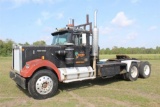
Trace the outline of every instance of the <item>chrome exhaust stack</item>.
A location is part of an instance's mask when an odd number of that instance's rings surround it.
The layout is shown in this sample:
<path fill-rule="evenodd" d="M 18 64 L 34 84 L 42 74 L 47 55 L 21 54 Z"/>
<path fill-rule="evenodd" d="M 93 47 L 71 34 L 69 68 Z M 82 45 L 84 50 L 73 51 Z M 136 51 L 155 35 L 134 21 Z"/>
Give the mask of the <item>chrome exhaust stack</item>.
<path fill-rule="evenodd" d="M 74 19 L 71 19 L 71 17 L 68 21 L 68 25 L 65 25 L 69 27 L 74 27 Z"/>
<path fill-rule="evenodd" d="M 94 24 L 93 33 L 92 46 L 92 55 L 94 56 L 98 56 L 98 41 L 99 31 L 97 27 L 97 11 L 95 11 L 94 14 Z"/>
<path fill-rule="evenodd" d="M 93 31 L 92 44 L 92 50 L 93 62 L 94 76 L 95 78 L 96 76 L 96 62 L 98 55 L 99 51 L 98 53 L 98 41 L 99 31 L 97 27 L 97 9 L 94 13 L 94 26 Z"/>

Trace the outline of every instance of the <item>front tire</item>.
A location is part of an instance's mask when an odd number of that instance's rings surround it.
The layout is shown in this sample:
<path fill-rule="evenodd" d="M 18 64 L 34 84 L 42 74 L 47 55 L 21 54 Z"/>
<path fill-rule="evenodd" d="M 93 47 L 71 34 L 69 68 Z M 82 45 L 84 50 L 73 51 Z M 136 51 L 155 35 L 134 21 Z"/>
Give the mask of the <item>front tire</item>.
<path fill-rule="evenodd" d="M 132 63 L 130 67 L 130 68 L 129 72 L 127 72 L 125 77 L 126 77 L 127 80 L 132 81 L 136 81 L 139 75 L 139 72 L 137 63 Z"/>
<path fill-rule="evenodd" d="M 41 70 L 37 71 L 29 81 L 28 84 L 28 90 L 31 96 L 35 99 L 44 99 L 54 96 L 56 94 L 58 87 L 58 80 L 55 74 L 49 70 L 48 70 L 44 69 L 46 70 Z"/>
<path fill-rule="evenodd" d="M 150 62 L 145 61 L 147 62 L 141 62 L 140 64 L 140 68 L 139 66 L 140 73 L 139 73 L 141 78 L 148 78 L 150 76 L 151 72 L 151 67 L 149 63 Z"/>

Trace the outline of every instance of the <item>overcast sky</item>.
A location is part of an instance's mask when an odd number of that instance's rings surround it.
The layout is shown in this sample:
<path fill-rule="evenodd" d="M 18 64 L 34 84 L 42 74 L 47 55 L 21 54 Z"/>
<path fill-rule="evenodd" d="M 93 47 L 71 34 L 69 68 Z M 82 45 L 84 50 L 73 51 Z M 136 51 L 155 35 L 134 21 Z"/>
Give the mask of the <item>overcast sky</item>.
<path fill-rule="evenodd" d="M 85 23 L 86 19 L 86 14 L 90 14 L 90 21 L 93 21 L 94 10 L 98 10 L 98 17 L 99 37 L 99 44 L 101 48 L 112 48 L 113 46 L 124 47 L 144 47 L 151 48 L 149 47 L 155 48 L 156 46 L 160 46 L 160 0 L 0 0 L 0 39 L 4 40 L 8 38 L 13 40 L 18 43 L 30 42 L 30 44 L 38 40 L 46 40 L 47 44 L 51 44 L 52 38 L 51 34 L 56 28 L 60 28 L 64 27 L 68 23 L 68 19 L 73 18 L 75 19 L 75 24 L 80 24 Z"/>

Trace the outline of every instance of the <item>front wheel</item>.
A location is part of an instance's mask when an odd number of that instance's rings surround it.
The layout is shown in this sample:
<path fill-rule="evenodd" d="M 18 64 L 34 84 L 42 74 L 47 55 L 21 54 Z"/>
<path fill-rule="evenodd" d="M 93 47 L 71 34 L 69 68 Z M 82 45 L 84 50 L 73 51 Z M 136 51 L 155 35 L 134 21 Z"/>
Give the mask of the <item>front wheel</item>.
<path fill-rule="evenodd" d="M 139 72 L 137 63 L 132 63 L 130 67 L 129 73 L 128 71 L 125 75 L 126 79 L 132 81 L 136 81 L 139 75 Z"/>
<path fill-rule="evenodd" d="M 40 70 L 38 71 L 37 71 L 29 81 L 28 86 L 28 90 L 32 97 L 36 99 L 43 99 L 51 97 L 55 95 L 57 91 L 58 87 L 58 81 L 56 75 L 49 70 Z"/>

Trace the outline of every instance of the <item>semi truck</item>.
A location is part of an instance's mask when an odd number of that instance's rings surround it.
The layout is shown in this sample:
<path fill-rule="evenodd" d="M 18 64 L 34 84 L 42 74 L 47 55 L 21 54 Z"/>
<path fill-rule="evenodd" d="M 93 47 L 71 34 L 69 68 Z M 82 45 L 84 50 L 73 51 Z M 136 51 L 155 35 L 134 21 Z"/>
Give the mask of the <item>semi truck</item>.
<path fill-rule="evenodd" d="M 22 88 L 27 90 L 34 99 L 45 99 L 54 96 L 57 92 L 59 83 L 68 83 L 78 81 L 88 80 L 92 80 L 98 78 L 103 78 L 101 79 L 113 77 L 119 75 L 125 79 L 131 81 L 136 81 L 138 77 L 144 78 L 148 78 L 151 73 L 151 64 L 147 61 L 141 61 L 135 58 L 131 58 L 126 55 L 116 55 L 116 58 L 112 59 L 99 59 L 99 52 L 100 48 L 98 44 L 99 32 L 97 25 L 97 10 L 94 13 L 94 25 L 92 28 L 92 22 L 89 21 L 89 15 L 86 15 L 86 23 L 74 26 L 74 19 L 70 20 L 66 27 L 59 29 L 55 28 L 57 30 L 50 34 L 54 37 L 51 45 L 41 46 L 26 46 L 14 44 L 12 50 L 12 68 L 9 74 L 11 79 L 15 81 L 16 84 Z"/>

